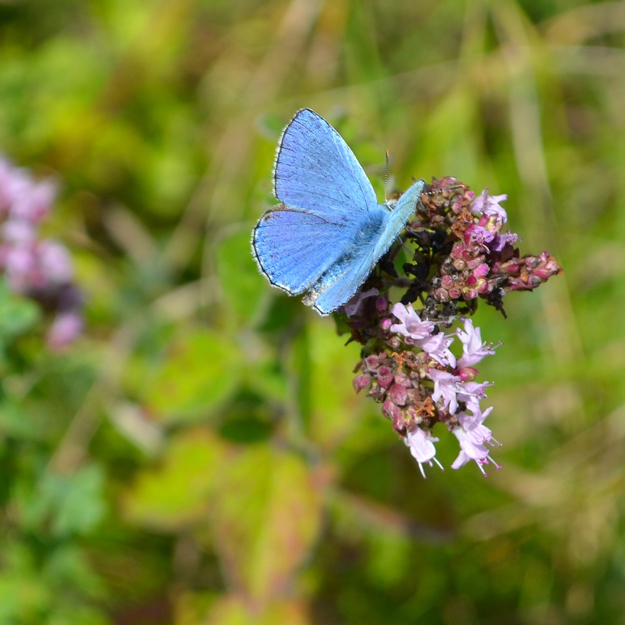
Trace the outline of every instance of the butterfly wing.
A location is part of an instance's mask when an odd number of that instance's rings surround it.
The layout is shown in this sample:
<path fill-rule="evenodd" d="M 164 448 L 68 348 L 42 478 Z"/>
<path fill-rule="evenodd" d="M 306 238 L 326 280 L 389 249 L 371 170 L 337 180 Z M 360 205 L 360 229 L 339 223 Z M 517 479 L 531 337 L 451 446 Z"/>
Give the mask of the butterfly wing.
<path fill-rule="evenodd" d="M 378 261 L 388 250 L 410 217 L 415 211 L 425 184 L 422 179 L 412 185 L 400 198 L 392 211 L 382 206 L 378 207 L 380 218 L 376 220 L 370 220 L 371 225 L 370 230 L 361 231 L 362 239 L 352 248 L 347 248 L 345 255 L 334 263 L 308 291 L 304 300 L 305 304 L 312 305 L 321 315 L 326 315 L 338 308 L 350 299 L 372 271 Z"/>
<path fill-rule="evenodd" d="M 254 256 L 261 270 L 273 285 L 282 289 L 293 295 L 301 293 L 310 287 L 334 262 L 347 242 L 352 239 L 352 229 L 343 224 L 331 222 L 311 213 L 291 209 L 283 204 L 264 213 L 253 232 L 252 243 Z"/>
<path fill-rule="evenodd" d="M 275 195 L 283 203 L 263 214 L 255 229 L 252 238 L 253 252 L 260 268 L 272 284 L 292 294 L 302 293 L 317 281 L 341 255 L 345 247 L 350 245 L 371 210 L 376 210 L 378 206 L 373 188 L 353 153 L 338 133 L 321 117 L 309 109 L 301 109 L 284 130 L 277 151 L 274 175 Z"/>
<path fill-rule="evenodd" d="M 373 188 L 352 151 L 334 128 L 311 109 L 302 109 L 295 115 L 282 134 L 276 157 L 274 175 L 275 194 L 279 201 L 288 206 L 351 225 L 356 225 L 360 217 L 378 205 Z"/>
<path fill-rule="evenodd" d="M 390 214 L 384 230 L 377 241 L 374 253 L 375 258 L 374 265 L 388 249 L 397 236 L 404 227 L 410 217 L 415 211 L 421 195 L 425 186 L 425 180 L 418 180 L 408 189 L 401 195 Z"/>
<path fill-rule="evenodd" d="M 418 199 L 422 186 L 416 191 L 417 182 L 400 198 L 394 211 L 378 204 L 372 186 L 353 153 L 339 134 L 322 118 L 310 109 L 301 109 L 284 130 L 277 152 L 274 175 L 275 196 L 282 203 L 262 216 L 253 232 L 252 242 L 254 255 L 261 270 L 274 285 L 292 294 L 307 293 L 303 301 L 325 315 L 340 307 L 354 294 L 405 224 Z"/>

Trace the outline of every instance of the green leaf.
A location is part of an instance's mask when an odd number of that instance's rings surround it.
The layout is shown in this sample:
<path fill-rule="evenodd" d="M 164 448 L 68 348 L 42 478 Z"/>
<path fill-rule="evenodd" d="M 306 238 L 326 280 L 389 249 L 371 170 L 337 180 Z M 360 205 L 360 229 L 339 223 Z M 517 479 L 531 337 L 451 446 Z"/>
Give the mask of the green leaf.
<path fill-rule="evenodd" d="M 212 330 L 192 330 L 177 337 L 170 344 L 164 362 L 148 386 L 144 390 L 145 403 L 156 418 L 167 423 L 190 422 L 199 420 L 207 414 L 210 409 L 228 397 L 238 383 L 241 373 L 237 345 Z"/>
<path fill-rule="evenodd" d="M 62 544 L 50 554 L 45 562 L 44 575 L 51 585 L 64 585 L 75 590 L 79 590 L 87 596 L 96 598 L 104 596 L 104 587 L 102 582 L 92 569 L 83 551 L 77 546 L 73 544 Z"/>
<path fill-rule="evenodd" d="M 217 249 L 217 273 L 227 302 L 236 315 L 249 324 L 257 315 L 261 302 L 268 292 L 269 286 L 257 267 L 252 255 L 250 240 L 251 232 L 246 230 L 230 237 L 222 241 Z"/>
<path fill-rule="evenodd" d="M 162 531 L 173 531 L 186 527 L 206 517 L 208 501 L 214 489 L 216 477 L 220 475 L 225 449 L 223 442 L 208 429 L 193 428 L 185 431 L 173 438 L 162 464 L 157 468 L 142 472 L 133 486 L 124 497 L 124 513 L 134 523 Z"/>
<path fill-rule="evenodd" d="M 322 446 L 329 449 L 339 445 L 344 439 L 358 424 L 364 403 L 364 398 L 357 395 L 353 389 L 352 380 L 354 376 L 353 370 L 360 358 L 358 344 L 345 345 L 345 338 L 337 337 L 332 326 L 324 320 L 316 320 L 308 326 L 308 355 L 309 361 L 306 365 L 308 389 L 306 393 L 306 399 L 310 412 L 310 435 Z"/>
<path fill-rule="evenodd" d="M 32 301 L 23 297 L 11 293 L 5 281 L 0 279 L 0 342 L 5 342 L 25 332 L 31 328 L 39 321 L 40 317 L 39 307 Z"/>
<path fill-rule="evenodd" d="M 0 403 L 0 426 L 4 434 L 14 438 L 29 440 L 41 440 L 43 437 L 42 432 L 40 427 L 34 427 L 34 423 L 29 417 L 28 411 L 24 409 L 23 403 L 9 397 L 5 397 Z"/>
<path fill-rule="evenodd" d="M 70 476 L 62 476 L 46 471 L 34 490 L 30 491 L 23 486 L 16 493 L 23 523 L 27 527 L 34 531 L 42 531 L 44 527 L 49 527 L 52 534 L 60 538 L 73 534 L 84 535 L 89 533 L 98 525 L 105 515 L 106 509 L 104 498 L 104 473 L 98 465 L 93 464 L 87 466 Z"/>
<path fill-rule="evenodd" d="M 291 577 L 306 558 L 319 532 L 322 504 L 318 485 L 315 474 L 299 456 L 267 446 L 258 445 L 244 449 L 238 456 L 229 460 L 228 469 L 221 477 L 214 502 L 213 524 L 215 535 L 215 544 L 231 587 L 256 600 L 264 602 L 282 595 L 292 581 Z"/>

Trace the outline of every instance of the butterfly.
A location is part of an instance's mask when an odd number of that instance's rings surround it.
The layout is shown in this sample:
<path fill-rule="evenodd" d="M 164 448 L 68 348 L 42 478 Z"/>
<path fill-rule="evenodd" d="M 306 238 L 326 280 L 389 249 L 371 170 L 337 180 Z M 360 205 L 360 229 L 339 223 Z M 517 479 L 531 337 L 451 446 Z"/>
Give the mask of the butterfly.
<path fill-rule="evenodd" d="M 378 260 L 384 255 L 414 212 L 425 185 L 425 180 L 416 181 L 398 200 L 388 200 L 379 205 L 372 186 L 352 151 L 337 131 L 319 115 L 310 109 L 299 110 L 283 131 L 276 154 L 274 173 L 274 188 L 279 204 L 263 214 L 253 231 L 252 240 L 253 254 L 261 271 L 273 285 L 292 295 L 305 294 L 303 301 L 322 315 L 326 315 L 338 309 L 351 298 L 373 270 Z"/>

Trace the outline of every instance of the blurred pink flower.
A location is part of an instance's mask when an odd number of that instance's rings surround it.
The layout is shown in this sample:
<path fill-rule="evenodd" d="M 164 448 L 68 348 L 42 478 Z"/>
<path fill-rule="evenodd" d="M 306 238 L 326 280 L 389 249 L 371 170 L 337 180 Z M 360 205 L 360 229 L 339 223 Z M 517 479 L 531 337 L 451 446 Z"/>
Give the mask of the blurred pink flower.
<path fill-rule="evenodd" d="M 71 310 L 70 311 L 62 312 L 56 317 L 47 334 L 46 339 L 47 345 L 53 349 L 59 349 L 64 347 L 75 340 L 83 332 L 83 318 L 79 311 Z"/>
<path fill-rule="evenodd" d="M 50 180 L 37 182 L 24 170 L 14 166 L 4 158 L 0 157 L 0 221 L 0 269 L 4 270 L 8 285 L 14 291 L 37 301 L 48 309 L 60 310 L 48 333 L 48 344 L 53 347 L 65 345 L 82 332 L 82 296 L 78 288 L 72 284 L 74 274 L 71 256 L 65 246 L 57 241 L 39 238 L 38 226 L 50 211 L 56 192 L 56 185 Z"/>
<path fill-rule="evenodd" d="M 17 194 L 9 210 L 9 215 L 11 219 L 20 219 L 28 221 L 32 223 L 38 223 L 44 219 L 49 213 L 57 191 L 56 186 L 51 180 L 45 180 L 37 183 L 30 181 L 30 184 L 20 190 Z"/>
<path fill-rule="evenodd" d="M 37 248 L 38 260 L 41 272 L 49 283 L 58 284 L 65 284 L 70 282 L 73 278 L 73 269 L 71 257 L 65 246 L 58 242 L 48 239 L 43 239 L 39 244 Z"/>

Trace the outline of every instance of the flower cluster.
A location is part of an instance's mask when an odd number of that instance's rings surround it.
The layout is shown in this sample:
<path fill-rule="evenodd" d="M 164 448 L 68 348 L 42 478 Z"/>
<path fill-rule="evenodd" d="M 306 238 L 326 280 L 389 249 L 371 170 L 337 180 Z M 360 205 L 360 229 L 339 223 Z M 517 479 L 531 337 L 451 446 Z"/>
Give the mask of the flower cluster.
<path fill-rule="evenodd" d="M 39 226 L 49 214 L 56 192 L 55 184 L 49 180 L 37 182 L 24 170 L 14 166 L 0 156 L 0 268 L 10 289 L 35 300 L 45 309 L 57 313 L 45 339 L 52 348 L 59 348 L 73 341 L 82 331 L 82 293 L 73 283 L 73 267 L 71 258 L 65 246 L 59 242 L 39 236 Z"/>
<path fill-rule="evenodd" d="M 402 437 L 425 477 L 424 465 L 438 464 L 433 429 L 439 422 L 458 439 L 460 451 L 452 466 L 455 470 L 473 460 L 485 476 L 485 465 L 499 466 L 490 455 L 490 447 L 499 444 L 484 423 L 493 408 L 482 409 L 481 403 L 491 383 L 474 381 L 479 371 L 474 367 L 485 357 L 494 354 L 497 346 L 483 342 L 480 330 L 470 318 L 481 299 L 504 313 L 503 298 L 509 291 L 534 289 L 561 270 L 554 258 L 545 252 L 537 256 L 519 256 L 516 234 L 503 231 L 508 216 L 500 203 L 506 199 L 506 195 L 490 196 L 486 190 L 477 196 L 465 185 L 450 177 L 434 181 L 423 194 L 414 217 L 407 227 L 407 241 L 415 246 L 411 260 L 403 265 L 404 276 L 400 276 L 393 262 L 399 248 L 394 249 L 379 263 L 378 268 L 344 309 L 352 339 L 364 345 L 354 381 L 355 392 L 365 391 L 382 406 L 382 414 L 392 421 L 394 430 Z M 399 302 L 392 305 L 389 298 L 390 287 L 401 287 L 405 291 Z M 461 344 L 462 352 L 456 356 L 450 348 L 454 342 Z M 417 312 L 412 304 L 418 300 L 423 308 Z M 451 330 L 455 321 L 462 325 Z"/>

